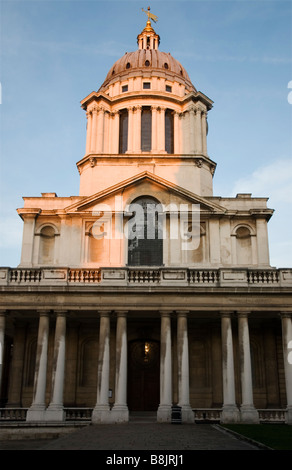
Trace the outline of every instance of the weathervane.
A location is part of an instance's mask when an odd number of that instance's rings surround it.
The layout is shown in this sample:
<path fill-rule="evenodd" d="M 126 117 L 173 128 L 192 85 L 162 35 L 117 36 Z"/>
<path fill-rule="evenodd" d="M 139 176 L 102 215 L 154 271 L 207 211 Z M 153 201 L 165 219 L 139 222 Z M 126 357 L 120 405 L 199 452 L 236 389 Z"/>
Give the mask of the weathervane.
<path fill-rule="evenodd" d="M 150 6 L 146 9 L 149 11 L 147 11 L 142 8 L 142 11 L 146 13 L 148 17 L 148 21 L 150 21 L 151 18 L 155 23 L 158 21 L 158 17 L 155 15 L 151 13 L 150 12 Z"/>

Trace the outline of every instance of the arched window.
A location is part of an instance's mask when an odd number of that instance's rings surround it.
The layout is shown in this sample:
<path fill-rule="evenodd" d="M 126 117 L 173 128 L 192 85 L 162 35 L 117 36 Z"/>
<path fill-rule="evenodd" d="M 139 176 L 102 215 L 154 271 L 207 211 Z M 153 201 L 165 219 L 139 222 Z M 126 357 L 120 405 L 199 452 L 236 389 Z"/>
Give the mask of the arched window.
<path fill-rule="evenodd" d="M 152 115 L 151 108 L 149 107 L 144 107 L 142 108 L 141 119 L 141 150 L 144 151 L 151 151 L 151 145 L 152 123 Z"/>
<path fill-rule="evenodd" d="M 55 231 L 53 227 L 48 225 L 48 226 L 43 227 L 40 232 L 40 236 L 39 259 L 39 263 L 42 264 L 52 264 L 54 263 L 55 251 L 55 235 L 56 235 Z"/>
<path fill-rule="evenodd" d="M 161 266 L 163 263 L 163 231 L 161 215 L 161 207 L 158 201 L 150 197 L 144 197 L 138 199 L 131 204 L 129 210 L 134 213 L 128 224 L 128 266 Z"/>
<path fill-rule="evenodd" d="M 174 153 L 174 120 L 173 111 L 172 111 L 168 109 L 165 113 L 165 149 L 167 153 Z"/>
<path fill-rule="evenodd" d="M 127 109 L 124 109 L 120 111 L 119 132 L 119 153 L 122 154 L 126 152 L 128 148 L 128 113 Z"/>

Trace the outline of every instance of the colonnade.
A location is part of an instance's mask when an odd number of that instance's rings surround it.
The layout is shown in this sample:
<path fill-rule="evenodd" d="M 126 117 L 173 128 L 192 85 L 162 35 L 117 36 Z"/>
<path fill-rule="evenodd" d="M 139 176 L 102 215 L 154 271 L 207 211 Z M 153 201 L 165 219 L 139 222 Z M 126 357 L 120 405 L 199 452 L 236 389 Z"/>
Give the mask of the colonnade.
<path fill-rule="evenodd" d="M 174 154 L 190 154 L 203 155 L 207 156 L 207 113 L 203 108 L 192 106 L 182 112 L 173 109 Z M 91 109 L 87 111 L 87 125 L 86 154 L 119 154 L 119 132 L 120 110 L 110 111 L 104 107 L 95 105 Z M 151 137 L 151 153 L 165 153 L 165 113 L 168 108 L 165 106 L 155 105 L 151 105 L 152 118 Z M 133 105 L 126 108 L 128 112 L 128 144 L 127 153 L 141 153 L 141 121 L 142 105 Z"/>
<path fill-rule="evenodd" d="M 111 311 L 103 311 L 99 314 L 99 355 L 97 367 L 97 394 L 96 403 L 92 415 L 92 421 L 100 423 L 113 422 L 126 422 L 130 418 L 127 403 L 127 311 L 116 311 L 116 356 L 115 401 L 113 406 L 110 410 L 108 393 L 110 374 L 110 323 Z M 56 311 L 56 320 L 52 369 L 51 400 L 48 408 L 45 403 L 47 374 L 49 327 L 50 311 L 42 311 L 39 315 L 39 321 L 33 401 L 27 413 L 27 421 L 64 421 L 63 395 L 65 372 L 66 330 L 66 312 Z M 242 404 L 238 409 L 235 397 L 235 385 L 232 322 L 233 312 L 221 312 L 222 353 L 223 401 L 221 422 L 258 422 L 258 413 L 253 404 L 253 392 L 249 335 L 248 312 L 237 313 Z M 172 362 L 173 358 L 172 337 L 171 329 L 173 318 L 177 320 L 177 374 L 178 404 L 181 408 L 183 422 L 192 422 L 194 418 L 190 404 L 189 387 L 189 364 L 188 321 L 189 311 L 162 311 L 160 314 L 161 320 L 160 357 L 160 402 L 157 412 L 157 420 L 161 422 L 171 421 L 173 372 Z M 287 422 L 292 425 L 292 322 L 291 313 L 281 313 L 283 348 L 287 402 Z M 0 362 L 1 368 L 4 346 L 6 311 L 0 313 Z"/>

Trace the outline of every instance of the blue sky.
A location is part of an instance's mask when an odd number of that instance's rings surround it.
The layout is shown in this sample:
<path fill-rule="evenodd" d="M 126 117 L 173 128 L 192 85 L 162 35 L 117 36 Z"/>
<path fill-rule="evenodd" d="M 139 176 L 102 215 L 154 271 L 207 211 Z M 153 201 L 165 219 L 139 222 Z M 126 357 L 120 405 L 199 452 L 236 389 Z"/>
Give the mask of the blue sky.
<path fill-rule="evenodd" d="M 0 199 L 1 203 L 0 262 L 2 266 L 17 266 L 20 262 L 22 223 L 15 209 L 23 206 L 22 196 L 38 196 L 43 192 L 56 192 L 58 196 L 79 195 L 79 176 L 75 163 L 85 155 L 86 116 L 79 102 L 92 91 L 98 90 L 112 64 L 126 52 L 137 50 L 136 37 L 144 28 L 147 17 L 141 10 L 149 5 L 143 1 L 83 0 L 43 0 L 26 1 L 0 0 L 1 29 L 0 60 L 1 103 L 0 108 Z M 240 192 L 250 192 L 254 196 L 269 197 L 268 206 L 276 210 L 269 224 L 271 266 L 292 267 L 292 98 L 292 40 L 292 2 L 277 0 L 202 0 L 151 0 L 151 11 L 159 17 L 155 29 L 161 38 L 160 50 L 171 53 L 186 68 L 194 86 L 214 101 L 214 107 L 209 114 L 208 154 L 217 164 L 214 180 L 214 195 L 231 197 Z"/>

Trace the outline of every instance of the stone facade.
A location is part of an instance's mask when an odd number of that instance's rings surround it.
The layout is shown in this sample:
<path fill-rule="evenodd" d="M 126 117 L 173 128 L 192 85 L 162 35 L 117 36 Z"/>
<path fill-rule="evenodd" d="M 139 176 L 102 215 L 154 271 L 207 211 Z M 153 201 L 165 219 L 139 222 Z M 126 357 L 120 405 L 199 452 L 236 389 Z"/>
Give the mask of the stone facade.
<path fill-rule="evenodd" d="M 267 198 L 254 198 L 249 194 L 239 194 L 233 198 L 213 196 L 213 181 L 216 165 L 207 152 L 208 114 L 214 103 L 195 88 L 183 66 L 170 55 L 159 51 L 160 39 L 148 21 L 138 40 L 138 51 L 126 54 L 113 65 L 98 92 L 93 92 L 81 102 L 87 118 L 87 134 L 85 156 L 76 164 L 81 178 L 79 196 L 59 197 L 54 193 L 44 193 L 39 197 L 24 197 L 24 207 L 17 210 L 24 223 L 21 260 L 18 268 L 0 268 L 0 335 L 2 416 L 17 412 L 29 422 L 64 422 L 79 413 L 97 423 L 126 422 L 133 411 L 156 411 L 158 421 L 170 422 L 173 404 L 180 406 L 183 423 L 206 419 L 226 422 L 278 420 L 292 424 L 292 367 L 290 350 L 292 346 L 292 270 L 270 267 L 267 224 L 274 211 L 267 207 Z"/>

